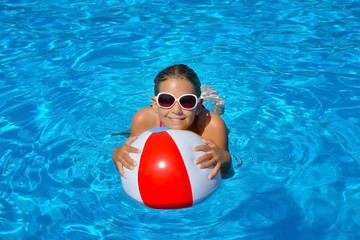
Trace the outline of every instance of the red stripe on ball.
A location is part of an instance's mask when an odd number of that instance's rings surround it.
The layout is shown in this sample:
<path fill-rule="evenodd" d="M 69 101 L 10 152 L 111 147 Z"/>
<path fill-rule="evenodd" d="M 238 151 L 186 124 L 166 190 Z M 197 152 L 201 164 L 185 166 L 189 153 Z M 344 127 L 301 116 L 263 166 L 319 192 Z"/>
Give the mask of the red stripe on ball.
<path fill-rule="evenodd" d="M 141 197 L 145 205 L 152 208 L 169 209 L 188 207 L 193 206 L 193 199 L 190 180 L 181 154 L 176 144 L 170 135 L 165 131 L 161 132 L 156 132 L 151 134 L 145 143 L 141 157 L 139 168 L 138 177 L 139 189 Z"/>

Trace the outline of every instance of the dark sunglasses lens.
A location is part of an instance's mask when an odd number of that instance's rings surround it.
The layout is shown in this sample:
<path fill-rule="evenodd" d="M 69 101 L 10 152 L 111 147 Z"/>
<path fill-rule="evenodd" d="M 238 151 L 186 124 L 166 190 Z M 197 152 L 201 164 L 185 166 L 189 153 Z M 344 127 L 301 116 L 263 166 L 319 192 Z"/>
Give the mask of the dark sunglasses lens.
<path fill-rule="evenodd" d="M 174 103 L 175 99 L 174 97 L 168 94 L 162 94 L 158 96 L 158 102 L 160 106 L 165 107 L 169 107 Z"/>
<path fill-rule="evenodd" d="M 180 98 L 180 104 L 184 107 L 182 108 L 186 108 L 188 109 L 193 108 L 196 104 L 196 98 L 194 96 L 190 95 L 187 95 Z"/>

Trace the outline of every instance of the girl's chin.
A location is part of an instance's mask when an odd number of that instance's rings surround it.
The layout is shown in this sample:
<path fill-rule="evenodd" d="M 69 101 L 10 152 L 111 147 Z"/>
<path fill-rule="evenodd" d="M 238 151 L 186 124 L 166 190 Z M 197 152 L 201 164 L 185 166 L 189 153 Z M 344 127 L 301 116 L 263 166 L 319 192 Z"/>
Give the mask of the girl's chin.
<path fill-rule="evenodd" d="M 186 125 L 182 122 L 171 122 L 165 126 L 169 127 L 167 128 L 178 130 L 182 130 L 186 129 Z"/>
<path fill-rule="evenodd" d="M 183 130 L 187 128 L 182 125 L 178 125 L 172 124 L 168 126 L 168 128 L 176 130 Z"/>

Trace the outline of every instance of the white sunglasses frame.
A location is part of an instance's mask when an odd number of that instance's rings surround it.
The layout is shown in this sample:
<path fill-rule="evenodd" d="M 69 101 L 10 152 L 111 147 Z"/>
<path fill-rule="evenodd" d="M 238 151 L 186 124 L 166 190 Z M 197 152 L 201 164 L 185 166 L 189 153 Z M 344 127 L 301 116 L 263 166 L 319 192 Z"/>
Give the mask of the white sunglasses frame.
<path fill-rule="evenodd" d="M 191 110 L 195 109 L 200 101 L 201 98 L 199 98 L 194 94 L 184 94 L 177 98 L 172 94 L 167 92 L 161 92 L 156 95 L 156 99 L 157 105 L 161 108 L 168 109 L 172 108 L 175 104 L 177 102 L 178 102 L 182 109 L 187 110 Z M 170 106 L 168 107 L 164 107 L 159 104 L 158 100 L 158 96 L 162 95 L 160 94 L 166 94 L 171 95 L 175 99 L 174 103 Z M 180 99 L 184 96 L 190 96 L 194 96 L 196 100 L 196 103 L 194 107 L 190 108 L 184 108 L 180 102 Z"/>

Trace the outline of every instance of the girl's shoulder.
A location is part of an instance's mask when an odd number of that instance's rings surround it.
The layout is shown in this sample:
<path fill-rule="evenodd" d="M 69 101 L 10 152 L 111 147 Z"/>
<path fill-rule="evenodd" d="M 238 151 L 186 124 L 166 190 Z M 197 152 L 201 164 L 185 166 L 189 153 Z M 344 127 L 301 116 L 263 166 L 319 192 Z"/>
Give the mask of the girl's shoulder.
<path fill-rule="evenodd" d="M 131 134 L 132 136 L 136 136 L 145 131 L 152 128 L 156 127 L 159 121 L 157 115 L 151 106 L 146 107 L 142 108 L 136 112 L 132 120 L 131 129 Z"/>
<path fill-rule="evenodd" d="M 200 132 L 199 132 L 202 138 L 211 140 L 214 143 L 218 146 L 224 149 L 227 149 L 228 139 L 226 127 L 224 120 L 217 114 L 211 111 L 205 109 L 204 108 L 199 115 L 199 127 Z"/>
<path fill-rule="evenodd" d="M 149 116 L 147 115 L 152 115 L 152 114 L 156 115 L 155 111 L 154 111 L 152 106 L 146 106 L 148 107 L 144 107 L 140 109 L 135 113 L 134 118 L 135 116 L 140 117 L 144 115 Z"/>
<path fill-rule="evenodd" d="M 201 129 L 201 132 L 205 133 L 208 132 L 216 132 L 219 130 L 221 131 L 226 128 L 224 120 L 217 114 L 216 113 L 205 108 L 203 108 L 198 116 L 199 125 L 199 129 Z"/>

